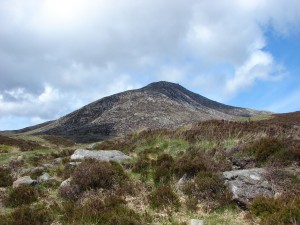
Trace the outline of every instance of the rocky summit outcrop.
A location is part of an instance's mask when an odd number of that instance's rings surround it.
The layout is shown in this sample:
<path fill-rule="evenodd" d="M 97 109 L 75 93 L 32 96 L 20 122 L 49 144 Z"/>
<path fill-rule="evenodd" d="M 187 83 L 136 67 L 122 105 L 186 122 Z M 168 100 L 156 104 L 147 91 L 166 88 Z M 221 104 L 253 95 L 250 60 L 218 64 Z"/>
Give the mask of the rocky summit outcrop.
<path fill-rule="evenodd" d="M 203 120 L 216 119 L 223 119 L 227 120 L 261 114 L 265 114 L 267 112 L 229 106 L 211 100 L 188 90 L 177 84 L 166 82 L 157 82 L 140 89 L 124 92 L 103 98 L 79 109 L 57 120 L 14 132 L 16 133 L 59 135 L 79 142 L 92 142 L 125 135 L 137 131 L 148 129 L 171 129 Z"/>
<path fill-rule="evenodd" d="M 71 156 L 71 160 L 81 160 L 86 158 L 95 159 L 101 161 L 115 161 L 120 162 L 124 161 L 129 160 L 132 158 L 117 150 L 106 150 L 94 151 L 82 149 L 77 149 Z"/>
<path fill-rule="evenodd" d="M 257 196 L 261 196 L 272 197 L 274 194 L 272 190 L 271 186 L 265 176 L 266 174 L 266 170 L 262 168 L 255 168 L 251 169 L 230 171 L 222 173 L 225 180 L 225 184 L 229 187 L 233 195 L 233 199 L 241 206 L 246 206 L 253 198 Z"/>

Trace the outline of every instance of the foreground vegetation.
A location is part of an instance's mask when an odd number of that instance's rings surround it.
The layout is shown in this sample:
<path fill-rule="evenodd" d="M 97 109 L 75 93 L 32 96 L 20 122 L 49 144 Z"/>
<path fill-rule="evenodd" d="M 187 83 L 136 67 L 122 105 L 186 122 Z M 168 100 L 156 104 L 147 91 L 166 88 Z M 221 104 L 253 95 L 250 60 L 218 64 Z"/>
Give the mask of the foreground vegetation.
<path fill-rule="evenodd" d="M 102 142 L 92 146 L 96 150 L 118 149 L 132 156 L 132 160 L 121 164 L 114 162 L 100 162 L 93 160 L 86 160 L 76 166 L 69 164 L 71 154 L 78 148 L 86 148 L 88 145 L 80 145 L 58 137 L 45 136 L 25 137 L 0 137 L 0 187 L 0 224 L 24 225 L 29 224 L 156 224 L 188 224 L 191 218 L 205 219 L 205 224 L 300 224 L 300 180 L 299 176 L 300 158 L 300 113 L 279 115 L 262 120 L 229 122 L 225 121 L 208 121 L 172 131 L 162 130 L 136 132 L 126 137 Z M 246 209 L 240 209 L 232 200 L 232 194 L 224 184 L 220 173 L 234 169 L 234 161 L 249 157 L 253 163 L 246 168 L 261 167 L 267 168 L 269 180 L 278 195 L 273 198 L 257 196 Z M 12 183 L 18 175 L 30 175 L 34 180 L 45 172 L 49 173 L 55 180 L 42 182 L 38 185 L 12 188 Z M 60 183 L 70 177 L 73 177 L 68 186 L 59 187 Z M 62 160 L 53 163 L 58 157 Z M 182 183 L 177 182 L 184 179 Z"/>

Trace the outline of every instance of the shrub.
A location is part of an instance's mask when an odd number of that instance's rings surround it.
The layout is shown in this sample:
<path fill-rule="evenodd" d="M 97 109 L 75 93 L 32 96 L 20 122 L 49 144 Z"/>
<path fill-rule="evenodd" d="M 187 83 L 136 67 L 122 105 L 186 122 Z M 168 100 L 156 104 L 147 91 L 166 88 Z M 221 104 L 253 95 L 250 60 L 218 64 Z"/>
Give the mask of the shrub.
<path fill-rule="evenodd" d="M 282 196 L 277 199 L 262 197 L 256 197 L 252 202 L 250 206 L 250 212 L 257 217 L 261 218 L 261 224 L 266 225 L 270 224 L 275 225 L 287 224 L 291 224 L 291 225 L 300 223 L 300 198 L 299 196 L 291 198 L 290 196 Z"/>
<path fill-rule="evenodd" d="M 59 196 L 65 199 L 72 201 L 77 201 L 79 198 L 81 194 L 81 191 L 77 185 L 65 185 L 67 186 L 60 187 L 59 190 Z"/>
<path fill-rule="evenodd" d="M 74 222 L 77 224 L 88 224 L 111 225 L 119 224 L 130 225 L 134 225 L 145 224 L 142 216 L 130 209 L 126 205 L 126 201 L 122 198 L 113 194 L 109 194 L 104 197 L 96 195 L 87 196 L 80 204 L 76 204 L 71 202 L 65 202 L 61 210 L 60 214 L 63 215 L 60 221 L 64 224 L 73 224 Z"/>
<path fill-rule="evenodd" d="M 178 177 L 182 177 L 185 174 L 190 177 L 194 177 L 198 172 L 203 171 L 207 171 L 208 167 L 208 166 L 211 162 L 212 161 L 208 159 L 203 152 L 200 152 L 196 150 L 190 149 L 185 153 L 185 154 L 176 161 L 174 169 L 175 172 Z"/>
<path fill-rule="evenodd" d="M 73 178 L 71 184 L 78 186 L 81 191 L 84 191 L 90 189 L 95 189 L 99 188 L 108 189 L 112 189 L 120 185 L 124 185 L 128 178 L 120 164 L 113 162 L 101 162 L 93 160 L 85 160 L 74 170 L 73 174 Z"/>
<path fill-rule="evenodd" d="M 0 224 L 7 225 L 47 225 L 52 223 L 53 219 L 51 215 L 49 214 L 49 210 L 43 205 L 39 205 L 31 206 L 33 205 L 29 206 L 22 206 L 15 209 L 16 210 L 11 213 L 6 215 L 0 215 Z"/>
<path fill-rule="evenodd" d="M 12 185 L 13 180 L 11 175 L 11 171 L 7 168 L 0 167 L 0 187 L 7 187 L 11 185 Z"/>
<path fill-rule="evenodd" d="M 6 205 L 14 207 L 27 204 L 30 204 L 36 201 L 37 201 L 38 197 L 39 197 L 39 193 L 36 187 L 31 186 L 27 185 L 22 185 L 24 186 L 20 186 L 11 190 L 7 199 L 6 200 Z"/>
<path fill-rule="evenodd" d="M 206 203 L 208 211 L 210 209 L 217 208 L 221 206 L 228 205 L 231 201 L 231 195 L 224 183 L 222 179 L 217 174 L 209 172 L 199 172 L 196 176 L 193 181 L 190 181 L 183 186 L 183 192 L 190 198 L 194 198 L 202 201 Z"/>
<path fill-rule="evenodd" d="M 149 169 L 151 166 L 150 160 L 145 156 L 140 156 L 137 160 L 133 165 L 132 167 L 132 171 L 136 173 L 147 174 Z"/>
<path fill-rule="evenodd" d="M 256 159 L 259 163 L 263 163 L 267 161 L 270 157 L 276 154 L 278 154 L 286 149 L 286 144 L 284 140 L 278 138 L 272 137 L 265 137 L 253 143 L 246 148 L 246 151 L 251 154 L 255 154 L 254 155 Z"/>
<path fill-rule="evenodd" d="M 153 175 L 153 179 L 155 184 L 163 183 L 167 183 L 171 180 L 173 173 L 174 164 L 174 160 L 173 157 L 167 154 L 161 154 L 157 159 L 155 163 L 155 167 Z"/>
<path fill-rule="evenodd" d="M 178 209 L 180 206 L 180 202 L 178 196 L 177 196 L 169 185 L 165 186 L 166 185 L 161 185 L 148 195 L 148 199 L 150 203 L 150 206 L 155 209 L 168 209 L 173 208 Z"/>
<path fill-rule="evenodd" d="M 292 173 L 291 171 L 285 170 L 279 167 L 280 168 L 268 168 L 266 176 L 268 180 L 272 183 L 272 186 L 275 191 L 283 194 L 287 194 L 291 196 L 293 195 L 296 196 L 300 196 L 300 177 L 297 175 Z"/>

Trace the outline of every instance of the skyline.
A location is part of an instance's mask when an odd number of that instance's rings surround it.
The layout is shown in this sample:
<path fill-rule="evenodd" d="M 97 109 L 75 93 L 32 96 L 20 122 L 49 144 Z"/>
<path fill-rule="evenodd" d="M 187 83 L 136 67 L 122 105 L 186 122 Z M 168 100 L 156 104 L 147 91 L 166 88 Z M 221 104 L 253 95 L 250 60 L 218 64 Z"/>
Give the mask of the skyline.
<path fill-rule="evenodd" d="M 0 130 L 17 129 L 58 118 L 100 98 L 123 91 L 142 87 L 150 83 L 163 80 L 177 83 L 194 92 L 216 101 L 230 105 L 271 111 L 278 113 L 300 110 L 299 100 L 300 96 L 300 64 L 300 2 L 296 0 L 222 0 L 215 4 L 207 0 L 190 0 L 186 1 L 174 0 L 122 0 L 91 0 L 87 1 L 55 0 L 2 0 L 0 6 Z"/>

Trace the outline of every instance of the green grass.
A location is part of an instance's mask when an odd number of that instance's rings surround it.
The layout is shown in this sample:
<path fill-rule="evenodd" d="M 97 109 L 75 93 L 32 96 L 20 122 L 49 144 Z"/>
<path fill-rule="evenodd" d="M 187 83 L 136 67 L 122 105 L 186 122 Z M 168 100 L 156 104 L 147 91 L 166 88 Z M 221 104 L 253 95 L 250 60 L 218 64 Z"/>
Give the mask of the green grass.
<path fill-rule="evenodd" d="M 181 151 L 185 152 L 189 147 L 189 143 L 188 142 L 181 139 L 171 139 L 167 137 L 162 136 L 158 136 L 158 137 L 148 140 L 145 140 L 138 143 L 134 151 L 134 152 L 139 153 L 146 149 L 154 148 L 158 148 L 160 151 L 160 153 L 166 153 L 171 155 L 174 156 Z"/>
<path fill-rule="evenodd" d="M 13 147 L 13 146 L 6 145 L 0 144 L 0 150 L 4 150 L 9 151 L 14 148 Z"/>
<path fill-rule="evenodd" d="M 271 114 L 264 114 L 262 115 L 258 115 L 250 117 L 236 119 L 235 121 L 243 122 L 254 121 L 268 120 L 273 118 L 274 116 Z"/>
<path fill-rule="evenodd" d="M 236 207 L 229 207 L 231 206 L 224 208 L 208 213 L 201 212 L 195 213 L 187 213 L 190 218 L 195 219 L 204 220 L 205 225 L 221 225 L 219 224 L 226 225 L 233 225 L 231 224 L 238 225 L 246 225 L 253 224 L 245 219 L 244 218 L 245 212 Z"/>
<path fill-rule="evenodd" d="M 22 156 L 26 159 L 27 159 L 36 155 L 36 154 L 43 155 L 47 155 L 52 153 L 56 151 L 57 150 L 41 149 L 37 149 L 39 150 L 28 151 L 24 152 L 18 151 L 8 153 L 4 153 L 0 154 L 0 164 L 3 164 L 8 163 L 12 160 L 17 159 L 18 156 Z"/>

